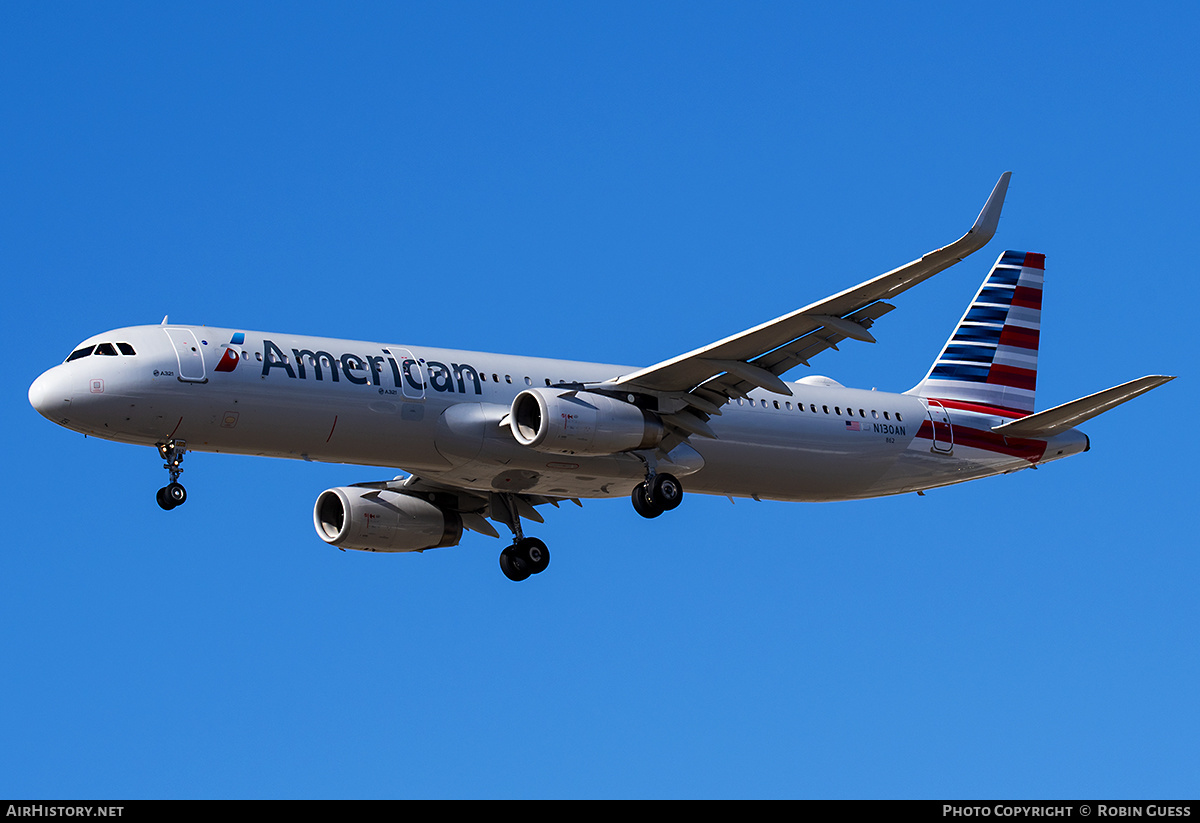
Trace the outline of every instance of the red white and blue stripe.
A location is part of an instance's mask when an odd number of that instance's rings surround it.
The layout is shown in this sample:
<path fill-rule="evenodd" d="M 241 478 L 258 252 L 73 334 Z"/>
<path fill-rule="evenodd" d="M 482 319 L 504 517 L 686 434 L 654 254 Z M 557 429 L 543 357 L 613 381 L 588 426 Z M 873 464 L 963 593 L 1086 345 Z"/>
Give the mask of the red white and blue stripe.
<path fill-rule="evenodd" d="M 1000 256 L 925 379 L 911 391 L 923 397 L 942 400 L 946 406 L 969 409 L 1011 417 L 1022 417 L 1034 411 L 1041 304 L 1045 262 L 1044 254 L 1006 250 Z"/>

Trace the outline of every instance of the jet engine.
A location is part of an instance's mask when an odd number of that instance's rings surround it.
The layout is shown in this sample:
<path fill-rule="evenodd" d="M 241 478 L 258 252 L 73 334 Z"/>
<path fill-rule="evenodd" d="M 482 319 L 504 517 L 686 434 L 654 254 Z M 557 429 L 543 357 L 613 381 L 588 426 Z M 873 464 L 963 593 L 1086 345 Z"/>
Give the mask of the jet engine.
<path fill-rule="evenodd" d="M 326 542 L 340 548 L 381 552 L 418 551 L 457 545 L 462 535 L 462 522 L 458 514 L 446 511 L 419 497 L 391 490 L 360 487 L 338 487 L 321 492 L 314 507 L 314 525 L 319 536 Z"/>
<path fill-rule="evenodd" d="M 662 440 L 664 431 L 661 421 L 654 415 L 632 404 L 603 395 L 588 392 L 546 388 L 536 388 L 523 391 L 514 398 L 510 411 L 510 428 L 516 440 L 521 444 L 542 452 L 571 455 L 604 455 L 652 447 Z"/>

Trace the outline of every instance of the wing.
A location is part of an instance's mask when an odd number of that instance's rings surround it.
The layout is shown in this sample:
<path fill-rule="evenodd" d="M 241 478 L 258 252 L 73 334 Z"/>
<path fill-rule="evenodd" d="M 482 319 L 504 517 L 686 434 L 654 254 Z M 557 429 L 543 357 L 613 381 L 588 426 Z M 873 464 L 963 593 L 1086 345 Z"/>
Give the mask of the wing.
<path fill-rule="evenodd" d="M 847 338 L 875 342 L 868 330 L 875 320 L 895 308 L 886 301 L 949 267 L 986 245 L 996 231 L 1011 172 L 1003 173 L 971 229 L 960 239 L 905 265 L 828 298 L 728 338 L 597 386 L 601 391 L 649 393 L 667 401 L 674 400 L 680 412 L 666 420 L 691 433 L 707 434 L 704 418 L 682 409 L 685 405 L 706 415 L 719 414 L 720 405 L 757 387 L 788 396 L 792 392 L 778 376 L 799 364 L 807 365 L 810 358 Z"/>

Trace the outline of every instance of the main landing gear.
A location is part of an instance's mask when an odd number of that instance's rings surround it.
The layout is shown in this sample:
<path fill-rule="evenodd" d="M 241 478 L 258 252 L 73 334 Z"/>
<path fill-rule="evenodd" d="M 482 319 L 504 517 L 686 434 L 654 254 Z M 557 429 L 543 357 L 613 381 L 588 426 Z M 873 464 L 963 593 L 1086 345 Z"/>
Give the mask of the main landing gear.
<path fill-rule="evenodd" d="M 500 567 L 508 579 L 518 582 L 543 571 L 548 567 L 550 558 L 548 548 L 541 540 L 531 537 L 516 538 L 512 545 L 502 551 L 499 558 Z"/>
<path fill-rule="evenodd" d="M 507 578 L 515 582 L 523 581 L 532 575 L 541 573 L 549 566 L 550 554 L 546 544 L 537 538 L 524 536 L 521 525 L 521 520 L 511 495 L 505 494 L 500 496 L 504 502 L 507 524 L 514 535 L 514 543 L 502 551 L 499 557 L 499 563 L 502 571 Z"/>
<path fill-rule="evenodd" d="M 667 473 L 659 474 L 650 472 L 646 480 L 634 488 L 631 497 L 634 509 L 644 518 L 654 518 L 679 506 L 683 498 L 683 487 L 677 478 Z"/>
<path fill-rule="evenodd" d="M 170 481 L 168 485 L 158 490 L 156 497 L 159 506 L 163 509 L 168 511 L 184 503 L 187 498 L 186 490 L 177 480 L 182 471 L 180 465 L 186 452 L 186 445 L 185 441 L 170 440 L 158 445 L 158 450 L 164 461 L 164 467 L 169 471 Z"/>

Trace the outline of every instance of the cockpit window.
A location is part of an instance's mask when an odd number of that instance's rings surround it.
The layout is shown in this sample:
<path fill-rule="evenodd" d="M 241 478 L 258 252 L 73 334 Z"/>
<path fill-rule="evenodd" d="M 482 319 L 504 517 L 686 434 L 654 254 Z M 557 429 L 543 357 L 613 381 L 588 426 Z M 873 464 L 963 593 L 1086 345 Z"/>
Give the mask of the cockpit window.
<path fill-rule="evenodd" d="M 64 362 L 70 362 L 93 354 L 107 356 L 117 356 L 119 351 L 120 355 L 135 356 L 137 351 L 128 343 L 124 342 L 113 343 L 109 342 L 104 342 L 97 345 L 90 345 L 82 347 L 72 352 Z"/>

